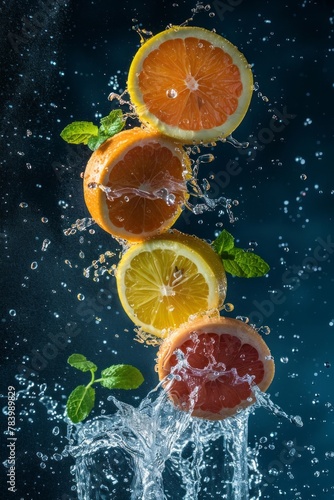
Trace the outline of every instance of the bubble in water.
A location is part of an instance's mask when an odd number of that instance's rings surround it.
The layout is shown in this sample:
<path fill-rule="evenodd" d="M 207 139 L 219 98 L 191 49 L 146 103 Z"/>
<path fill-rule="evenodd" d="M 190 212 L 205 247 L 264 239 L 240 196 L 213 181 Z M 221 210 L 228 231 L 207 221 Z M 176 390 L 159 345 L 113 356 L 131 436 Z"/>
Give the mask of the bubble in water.
<path fill-rule="evenodd" d="M 58 435 L 60 431 L 58 426 L 57 426 L 53 428 L 52 431 L 53 435 Z"/>
<path fill-rule="evenodd" d="M 20 208 L 27 208 L 28 207 L 28 203 L 24 202 L 21 202 L 19 205 Z"/>
<path fill-rule="evenodd" d="M 171 99 L 175 99 L 178 95 L 178 92 L 173 88 L 169 89 L 166 92 L 167 97 Z"/>
<path fill-rule="evenodd" d="M 307 179 L 307 175 L 305 174 L 301 174 L 300 177 L 301 180 L 306 180 Z"/>
<path fill-rule="evenodd" d="M 10 309 L 9 311 L 9 315 L 13 317 L 17 316 L 15 315 L 17 314 L 15 309 Z"/>
<path fill-rule="evenodd" d="M 77 294 L 77 298 L 80 302 L 81 301 L 85 300 L 85 296 L 83 294 L 79 293 Z"/>
<path fill-rule="evenodd" d="M 30 268 L 31 266 L 32 271 L 33 270 L 37 269 L 38 265 L 39 264 L 35 261 L 33 263 L 32 261 Z"/>
<path fill-rule="evenodd" d="M 285 364 L 288 363 L 289 360 L 288 357 L 282 357 L 281 356 L 280 361 Z"/>
<path fill-rule="evenodd" d="M 326 368 L 330 368 L 331 367 L 331 363 L 327 361 L 325 362 L 324 363 L 324 367 Z"/>
<path fill-rule="evenodd" d="M 46 217 L 42 217 L 41 220 L 42 223 L 48 223 L 48 218 Z"/>

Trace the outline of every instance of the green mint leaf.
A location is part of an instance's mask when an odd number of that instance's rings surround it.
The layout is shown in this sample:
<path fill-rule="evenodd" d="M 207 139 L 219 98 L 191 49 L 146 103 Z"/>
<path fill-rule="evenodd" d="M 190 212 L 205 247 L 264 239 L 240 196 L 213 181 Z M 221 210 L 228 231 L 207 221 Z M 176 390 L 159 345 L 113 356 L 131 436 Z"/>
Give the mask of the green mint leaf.
<path fill-rule="evenodd" d="M 95 137 L 95 136 L 90 138 L 88 141 L 88 147 L 93 151 L 94 151 L 110 137 L 109 135 L 101 134 L 99 130 L 99 134 Z"/>
<path fill-rule="evenodd" d="M 235 248 L 231 250 L 231 254 L 234 255 L 234 259 L 223 260 L 223 264 L 226 272 L 238 277 L 252 278 L 253 277 L 260 277 L 264 276 L 268 272 L 270 268 L 268 264 L 260 257 L 252 252 L 247 252 L 239 248 Z"/>
<path fill-rule="evenodd" d="M 142 384 L 144 380 L 143 376 L 140 371 L 136 368 L 130 365 L 114 365 L 108 368 L 107 368 L 101 372 L 102 378 L 98 380 L 103 387 L 110 389 L 136 389 Z"/>
<path fill-rule="evenodd" d="M 93 363 L 92 362 L 87 360 L 87 359 L 84 355 L 78 354 L 73 354 L 68 358 L 67 362 L 73 367 L 83 372 L 91 371 L 95 372 L 97 370 L 97 366 Z"/>
<path fill-rule="evenodd" d="M 98 127 L 91 122 L 83 121 L 78 121 L 70 124 L 65 127 L 62 131 L 60 135 L 63 140 L 69 143 L 74 144 L 83 144 L 87 145 L 89 140 L 93 137 L 98 135 Z"/>
<path fill-rule="evenodd" d="M 100 127 L 99 131 L 102 135 L 106 135 L 109 137 L 111 137 L 122 130 L 125 126 L 125 122 L 122 111 L 120 109 L 111 111 L 109 115 L 100 119 Z"/>
<path fill-rule="evenodd" d="M 212 244 L 213 248 L 218 255 L 222 256 L 223 253 L 228 254 L 230 250 L 232 250 L 234 246 L 234 238 L 228 231 L 224 229 L 213 242 Z"/>
<path fill-rule="evenodd" d="M 73 423 L 78 423 L 85 419 L 89 414 L 94 406 L 95 400 L 95 389 L 91 387 L 80 385 L 73 390 L 68 399 L 66 408 L 68 416 Z"/>

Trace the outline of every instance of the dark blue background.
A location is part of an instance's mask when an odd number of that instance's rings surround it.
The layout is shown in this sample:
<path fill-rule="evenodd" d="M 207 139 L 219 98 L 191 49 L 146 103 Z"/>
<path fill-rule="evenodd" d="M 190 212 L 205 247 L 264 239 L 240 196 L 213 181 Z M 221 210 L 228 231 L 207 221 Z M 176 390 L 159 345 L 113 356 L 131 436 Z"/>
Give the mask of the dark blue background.
<path fill-rule="evenodd" d="M 106 98 L 111 91 L 110 78 L 117 74 L 120 89 L 125 89 L 128 68 L 139 43 L 138 35 L 131 29 L 135 17 L 143 27 L 156 33 L 171 23 L 181 23 L 192 14 L 193 1 L 91 2 L 41 1 L 1 2 L 1 105 L 1 186 L 2 207 L 0 239 L 2 259 L 2 395 L 6 396 L 8 384 L 23 389 L 15 377 L 24 361 L 29 368 L 37 351 L 43 352 L 51 338 L 64 334 L 67 323 L 77 323 L 72 343 L 49 352 L 40 365 L 27 398 L 21 395 L 17 402 L 17 460 L 17 498 L 69 498 L 71 491 L 70 458 L 58 462 L 51 457 L 66 445 L 66 425 L 60 420 L 61 405 L 73 387 L 87 379 L 66 366 L 67 357 L 73 352 L 82 352 L 103 368 L 115 362 L 133 363 L 144 372 L 145 383 L 137 393 L 117 393 L 118 397 L 134 404 L 158 383 L 153 367 L 157 349 L 134 343 L 132 325 L 120 308 L 113 280 L 104 275 L 98 283 L 83 277 L 83 269 L 102 253 L 118 247 L 100 228 L 66 237 L 62 232 L 78 219 L 89 216 L 83 203 L 81 174 L 90 152 L 84 148 L 67 146 L 58 136 L 64 126 L 75 119 L 97 121 L 95 114 L 107 115 L 112 107 Z M 211 191 L 240 202 L 232 208 L 237 221 L 231 225 L 226 214 L 210 213 L 180 217 L 176 228 L 212 240 L 221 223 L 237 238 L 239 247 L 252 247 L 271 264 L 269 278 L 246 280 L 229 277 L 227 300 L 236 306 L 231 316 L 242 315 L 257 319 L 257 326 L 269 325 L 272 333 L 265 338 L 276 360 L 276 377 L 270 389 L 272 399 L 289 414 L 301 414 L 305 425 L 301 430 L 259 408 L 250 420 L 249 445 L 254 446 L 262 436 L 268 438 L 259 455 L 260 467 L 270 486 L 263 489 L 263 498 L 281 498 L 280 488 L 288 499 L 334 498 L 332 483 L 334 459 L 325 454 L 333 451 L 333 248 L 327 254 L 316 252 L 319 240 L 334 240 L 333 227 L 334 178 L 333 173 L 333 31 L 334 15 L 331 1 L 243 1 L 211 2 L 212 17 L 203 12 L 196 16 L 193 24 L 215 30 L 240 48 L 252 66 L 259 89 L 255 91 L 250 110 L 234 135 L 238 140 L 251 140 L 250 157 L 226 143 L 214 148 L 215 162 L 201 167 L 201 177 L 216 175 Z M 285 109 L 291 115 L 281 132 L 267 136 L 272 115 Z M 59 402 L 52 416 L 39 401 L 40 384 L 47 383 L 46 396 Z M 285 441 L 294 441 L 299 455 L 288 464 L 284 458 Z M 227 179 L 224 173 L 230 160 L 238 161 L 241 173 Z M 98 397 L 107 413 L 106 392 L 100 391 Z M 279 291 L 282 304 L 273 304 L 273 290 Z M 282 470 L 278 477 L 267 475 L 272 466 Z M 52 241 L 45 252 L 40 251 L 45 239 Z M 47 456 L 44 470 L 37 452 Z M 2 491 L 5 487 L 5 468 L 1 470 Z M 24 31 L 29 15 L 35 23 Z M 51 433 L 56 424 L 61 430 L 57 437 Z M 2 415 L 1 430 L 6 429 L 6 416 Z M 78 302 L 77 293 L 85 294 L 85 301 Z M 36 270 L 29 268 L 34 260 L 39 264 Z M 108 289 L 110 298 L 98 293 Z M 258 92 L 268 97 L 269 102 L 264 102 Z M 10 309 L 16 309 L 16 317 L 9 314 Z"/>

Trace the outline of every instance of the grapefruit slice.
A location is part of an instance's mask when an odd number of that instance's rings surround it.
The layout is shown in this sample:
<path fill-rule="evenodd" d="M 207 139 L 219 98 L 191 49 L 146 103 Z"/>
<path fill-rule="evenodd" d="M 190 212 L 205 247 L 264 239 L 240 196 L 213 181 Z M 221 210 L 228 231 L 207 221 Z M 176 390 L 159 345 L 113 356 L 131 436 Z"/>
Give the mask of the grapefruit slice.
<path fill-rule="evenodd" d="M 178 329 L 167 338 L 160 347 L 158 355 L 158 367 L 159 379 L 163 380 L 172 373 L 172 379 L 164 383 L 169 396 L 177 407 L 181 410 L 190 411 L 193 416 L 213 420 L 220 420 L 234 415 L 242 409 L 252 405 L 256 400 L 251 387 L 256 384 L 263 392 L 267 389 L 273 380 L 274 372 L 274 364 L 268 348 L 260 335 L 250 326 L 236 319 L 221 317 L 219 318 L 201 318 Z"/>

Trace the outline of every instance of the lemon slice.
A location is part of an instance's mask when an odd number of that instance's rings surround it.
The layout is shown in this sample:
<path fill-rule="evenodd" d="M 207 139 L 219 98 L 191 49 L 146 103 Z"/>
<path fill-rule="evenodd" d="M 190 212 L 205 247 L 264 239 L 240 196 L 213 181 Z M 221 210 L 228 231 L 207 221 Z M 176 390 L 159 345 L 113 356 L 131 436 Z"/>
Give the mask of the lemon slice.
<path fill-rule="evenodd" d="M 170 231 L 164 234 L 144 242 L 132 245 L 124 254 L 118 265 L 116 275 L 118 293 L 123 307 L 126 313 L 136 325 L 141 327 L 146 332 L 162 338 L 166 337 L 171 330 L 186 322 L 194 316 L 214 311 L 218 314 L 218 310 L 222 307 L 226 294 L 226 276 L 221 260 L 209 244 L 196 237 L 184 234 L 177 231 Z"/>

